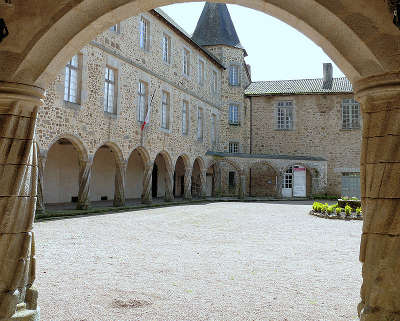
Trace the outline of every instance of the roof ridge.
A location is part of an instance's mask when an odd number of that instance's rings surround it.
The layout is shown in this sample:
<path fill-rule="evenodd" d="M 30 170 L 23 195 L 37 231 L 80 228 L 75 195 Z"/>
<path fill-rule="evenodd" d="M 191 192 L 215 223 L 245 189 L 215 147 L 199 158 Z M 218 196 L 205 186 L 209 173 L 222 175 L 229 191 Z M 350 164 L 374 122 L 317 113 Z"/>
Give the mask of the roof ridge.
<path fill-rule="evenodd" d="M 323 80 L 323 78 L 302 78 L 300 79 L 289 79 L 273 80 L 269 80 L 253 81 L 252 83 L 272 82 L 276 82 L 291 81 L 296 81 L 313 80 Z M 333 77 L 333 79 L 343 79 L 350 80 L 347 77 Z"/>

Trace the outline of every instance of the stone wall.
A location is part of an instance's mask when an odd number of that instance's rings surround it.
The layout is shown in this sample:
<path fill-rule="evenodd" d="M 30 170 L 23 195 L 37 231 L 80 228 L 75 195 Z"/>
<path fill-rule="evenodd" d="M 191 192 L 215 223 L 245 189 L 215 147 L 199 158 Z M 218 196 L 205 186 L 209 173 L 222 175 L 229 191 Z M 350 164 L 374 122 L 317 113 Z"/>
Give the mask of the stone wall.
<path fill-rule="evenodd" d="M 341 195 L 341 181 L 342 171 L 359 171 L 361 140 L 361 129 L 346 130 L 342 129 L 342 118 L 341 109 L 342 99 L 354 97 L 348 94 L 340 94 L 326 95 L 307 95 L 251 97 L 252 111 L 252 149 L 255 154 L 261 154 L 305 155 L 325 158 L 328 162 L 328 180 L 327 193 Z M 276 130 L 275 103 L 280 100 L 292 100 L 294 104 L 294 130 Z"/>

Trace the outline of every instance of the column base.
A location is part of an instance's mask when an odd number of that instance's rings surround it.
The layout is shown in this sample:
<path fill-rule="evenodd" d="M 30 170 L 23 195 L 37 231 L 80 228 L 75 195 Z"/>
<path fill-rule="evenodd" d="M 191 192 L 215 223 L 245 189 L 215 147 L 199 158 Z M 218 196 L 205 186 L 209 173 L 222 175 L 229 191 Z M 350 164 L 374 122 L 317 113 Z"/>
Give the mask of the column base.
<path fill-rule="evenodd" d="M 16 312 L 11 318 L 7 319 L 1 319 L 1 321 L 40 321 L 40 308 L 38 307 L 37 306 L 36 310 L 31 310 L 27 309 L 25 302 L 17 305 L 17 309 Z"/>

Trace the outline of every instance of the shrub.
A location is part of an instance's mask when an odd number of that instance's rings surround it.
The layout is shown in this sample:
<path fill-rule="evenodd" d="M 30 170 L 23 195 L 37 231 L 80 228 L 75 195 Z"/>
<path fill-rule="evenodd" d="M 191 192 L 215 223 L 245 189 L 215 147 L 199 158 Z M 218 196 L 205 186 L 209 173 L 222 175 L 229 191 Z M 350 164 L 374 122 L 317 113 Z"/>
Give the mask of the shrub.
<path fill-rule="evenodd" d="M 356 213 L 358 217 L 359 216 L 362 214 L 362 208 L 360 207 L 356 209 Z"/>
<path fill-rule="evenodd" d="M 356 197 L 352 197 L 351 200 L 360 200 Z"/>
<path fill-rule="evenodd" d="M 349 200 L 349 197 L 345 196 L 341 198 L 343 199 L 341 200 Z"/>
<path fill-rule="evenodd" d="M 352 211 L 352 208 L 348 205 L 346 205 L 345 208 L 345 212 L 346 216 L 350 216 Z"/>
<path fill-rule="evenodd" d="M 338 203 L 335 204 L 331 206 L 334 210 L 335 209 L 338 207 Z"/>
<path fill-rule="evenodd" d="M 319 206 L 320 208 L 320 203 L 318 202 L 314 202 L 312 207 L 314 211 L 318 211 Z"/>
<path fill-rule="evenodd" d="M 335 210 L 334 205 L 330 206 L 327 208 L 327 213 L 330 214 Z"/>
<path fill-rule="evenodd" d="M 335 210 L 337 215 L 339 215 L 343 210 L 343 208 L 339 207 L 338 208 L 337 206 Z"/>
<path fill-rule="evenodd" d="M 329 207 L 330 206 L 326 203 L 321 205 L 321 210 L 322 212 L 326 212 Z"/>

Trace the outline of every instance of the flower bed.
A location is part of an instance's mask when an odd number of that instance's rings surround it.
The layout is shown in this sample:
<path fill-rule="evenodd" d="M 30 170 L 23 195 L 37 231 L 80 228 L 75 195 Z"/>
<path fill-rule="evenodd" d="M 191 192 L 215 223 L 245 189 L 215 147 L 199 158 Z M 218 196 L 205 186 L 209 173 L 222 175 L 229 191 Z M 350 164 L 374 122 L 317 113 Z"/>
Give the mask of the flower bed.
<path fill-rule="evenodd" d="M 327 203 L 323 204 L 318 202 L 314 202 L 313 207 L 309 214 L 312 215 L 323 218 L 330 219 L 354 220 L 363 220 L 362 210 L 360 206 L 354 210 L 350 205 L 347 205 L 343 208 L 337 204 L 329 206 Z"/>
<path fill-rule="evenodd" d="M 354 197 L 350 199 L 351 198 L 343 197 L 340 199 L 338 199 L 338 206 L 342 208 L 345 208 L 348 204 L 348 206 L 352 207 L 353 210 L 356 210 L 357 208 L 361 208 L 361 200 L 358 199 Z"/>

